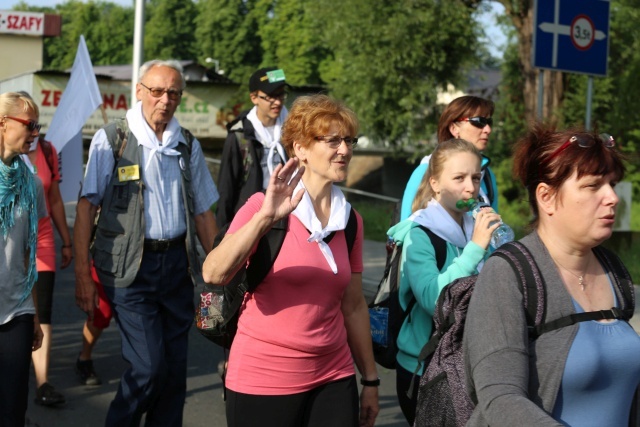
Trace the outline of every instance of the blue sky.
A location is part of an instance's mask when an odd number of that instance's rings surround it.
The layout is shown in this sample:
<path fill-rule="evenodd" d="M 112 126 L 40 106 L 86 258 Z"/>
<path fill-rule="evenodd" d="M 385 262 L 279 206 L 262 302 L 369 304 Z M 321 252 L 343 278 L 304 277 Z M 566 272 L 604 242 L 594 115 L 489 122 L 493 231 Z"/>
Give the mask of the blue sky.
<path fill-rule="evenodd" d="M 482 11 L 478 19 L 485 25 L 485 29 L 488 37 L 487 41 L 490 52 L 496 57 L 501 58 L 506 41 L 506 37 L 498 26 L 495 17 L 500 14 L 504 13 L 504 8 L 501 4 L 492 1 L 487 4 L 488 10 Z M 27 5 L 44 7 L 45 6 L 54 6 L 65 1 L 62 0 L 26 0 Z M 132 6 L 135 0 L 109 0 L 115 3 L 125 6 Z M 17 0 L 9 0 L 13 6 L 20 1 Z"/>

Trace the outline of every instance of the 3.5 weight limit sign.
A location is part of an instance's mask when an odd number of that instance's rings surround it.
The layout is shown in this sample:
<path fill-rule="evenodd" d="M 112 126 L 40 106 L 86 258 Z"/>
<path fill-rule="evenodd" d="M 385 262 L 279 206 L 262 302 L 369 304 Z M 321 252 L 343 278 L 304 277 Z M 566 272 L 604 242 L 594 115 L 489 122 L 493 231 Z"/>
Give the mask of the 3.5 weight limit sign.
<path fill-rule="evenodd" d="M 606 76 L 609 38 L 609 14 L 610 2 L 605 0 L 537 0 L 535 6 L 535 21 L 533 47 L 533 67 L 587 74 L 597 76 Z"/>

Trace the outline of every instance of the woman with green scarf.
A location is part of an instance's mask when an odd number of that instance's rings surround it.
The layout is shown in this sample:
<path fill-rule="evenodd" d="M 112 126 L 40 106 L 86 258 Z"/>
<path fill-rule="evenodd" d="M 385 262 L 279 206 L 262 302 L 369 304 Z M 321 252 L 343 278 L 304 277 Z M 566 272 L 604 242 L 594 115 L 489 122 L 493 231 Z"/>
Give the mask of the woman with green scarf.
<path fill-rule="evenodd" d="M 9 92 L 0 94 L 0 250 L 0 278 L 0 368 L 0 426 L 24 426 L 28 395 L 29 371 L 32 351 L 41 347 L 42 334 L 36 313 L 33 286 L 37 277 L 35 262 L 38 219 L 46 215 L 45 202 L 41 184 L 18 155 L 28 152 L 31 142 L 39 135 L 38 108 L 32 99 L 18 93 Z"/>

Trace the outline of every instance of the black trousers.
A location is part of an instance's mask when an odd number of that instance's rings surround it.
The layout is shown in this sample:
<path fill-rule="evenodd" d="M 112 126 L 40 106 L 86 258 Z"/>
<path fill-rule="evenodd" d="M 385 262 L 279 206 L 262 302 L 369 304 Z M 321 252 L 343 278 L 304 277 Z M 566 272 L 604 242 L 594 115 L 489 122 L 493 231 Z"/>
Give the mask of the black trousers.
<path fill-rule="evenodd" d="M 250 395 L 227 390 L 226 413 L 228 427 L 234 427 L 343 427 L 357 427 L 359 419 L 359 401 L 357 384 L 354 375 L 346 378 L 325 384 L 307 392 L 288 395 Z"/>
<path fill-rule="evenodd" d="M 413 373 L 406 370 L 399 365 L 396 365 L 396 391 L 398 398 L 399 404 L 404 415 L 410 425 L 413 426 L 415 417 L 420 376 L 415 376 L 413 387 L 413 392 L 411 400 L 407 395 L 412 378 L 414 378 Z"/>
<path fill-rule="evenodd" d="M 28 396 L 29 370 L 31 362 L 31 356 L 33 340 L 34 314 L 25 314 L 16 317 L 7 323 L 0 326 L 0 427 L 24 427 Z"/>

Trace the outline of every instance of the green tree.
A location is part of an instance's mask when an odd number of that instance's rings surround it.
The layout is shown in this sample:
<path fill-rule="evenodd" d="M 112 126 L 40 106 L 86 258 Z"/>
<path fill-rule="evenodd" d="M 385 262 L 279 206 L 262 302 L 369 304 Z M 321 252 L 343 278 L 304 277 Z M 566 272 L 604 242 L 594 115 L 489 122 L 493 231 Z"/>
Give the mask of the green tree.
<path fill-rule="evenodd" d="M 220 68 L 224 70 L 227 77 L 235 81 L 246 84 L 251 73 L 260 66 L 263 54 L 260 37 L 258 33 L 259 26 L 255 14 L 250 13 L 254 10 L 255 0 L 200 0 L 197 5 L 198 13 L 194 20 L 196 44 L 198 48 L 197 56 L 202 64 L 208 57 L 219 61 Z M 246 87 L 242 91 L 246 93 Z"/>
<path fill-rule="evenodd" d="M 194 30 L 195 26 L 195 18 L 198 12 L 196 5 L 192 0 L 151 0 L 147 3 L 144 44 L 145 61 L 152 58 L 169 59 L 195 59 L 197 52 Z"/>
<path fill-rule="evenodd" d="M 448 83 L 460 83 L 467 69 L 476 62 L 479 32 L 472 15 L 475 9 L 458 0 L 445 1 L 427 0 L 380 0 L 373 5 L 367 0 L 353 0 L 338 2 L 330 0 L 316 0 L 309 7 L 321 30 L 324 43 L 333 52 L 320 65 L 320 75 L 337 97 L 345 99 L 358 113 L 363 123 L 366 134 L 374 139 L 394 143 L 398 146 L 408 145 L 430 138 L 437 120 L 427 118 L 434 112 L 437 90 L 446 88 Z"/>
<path fill-rule="evenodd" d="M 84 35 L 93 64 L 97 65 L 124 64 L 131 62 L 133 33 L 133 9 L 122 7 L 113 3 L 100 1 L 92 1 L 87 3 L 77 0 L 68 0 L 52 8 L 29 7 L 24 1 L 15 6 L 17 10 L 52 13 L 62 15 L 62 29 L 60 37 L 45 38 L 44 43 L 43 63 L 45 69 L 64 70 L 73 66 L 80 35 Z"/>
<path fill-rule="evenodd" d="M 313 14 L 309 7 L 311 1 L 289 0 L 281 0 L 276 3 L 271 17 L 269 18 L 269 5 L 272 0 L 261 0 L 262 7 L 257 8 L 261 17 L 266 18 L 260 27 L 259 34 L 262 40 L 261 44 L 264 52 L 262 61 L 263 65 L 277 65 L 285 70 L 288 82 L 294 85 L 323 84 L 319 70 L 321 62 L 332 55 L 330 49 L 322 43 L 321 37 L 323 26 Z"/>

